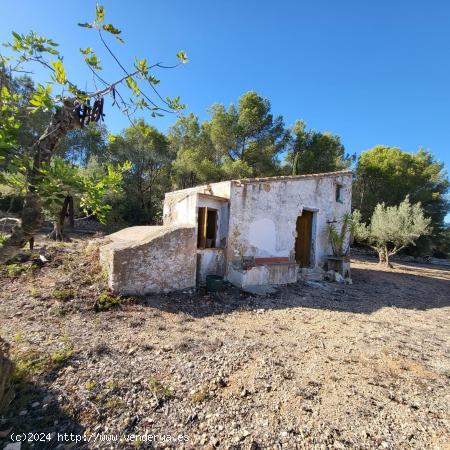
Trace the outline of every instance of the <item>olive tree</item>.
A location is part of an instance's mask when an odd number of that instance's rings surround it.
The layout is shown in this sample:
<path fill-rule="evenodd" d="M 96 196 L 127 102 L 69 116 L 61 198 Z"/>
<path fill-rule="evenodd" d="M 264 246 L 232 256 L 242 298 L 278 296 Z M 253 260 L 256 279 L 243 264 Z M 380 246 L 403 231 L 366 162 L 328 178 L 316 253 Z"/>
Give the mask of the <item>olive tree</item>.
<path fill-rule="evenodd" d="M 353 216 L 355 238 L 359 241 L 365 243 L 375 250 L 376 250 L 379 256 L 379 263 L 391 267 L 389 258 L 397 253 L 401 250 L 410 245 L 415 245 L 415 241 L 421 236 L 431 233 L 430 223 L 431 219 L 425 217 L 420 203 L 411 204 L 408 197 L 397 206 L 386 206 L 383 202 L 376 205 L 374 212 L 368 225 L 361 222 L 361 215 L 359 210 L 354 211 Z"/>
<path fill-rule="evenodd" d="M 70 131 L 102 120 L 105 98 L 110 96 L 113 106 L 118 107 L 132 122 L 134 113 L 141 110 L 149 111 L 154 118 L 166 112 L 174 112 L 183 108 L 179 98 L 164 98 L 157 89 L 158 81 L 155 70 L 173 68 L 187 61 L 185 53 L 181 51 L 177 54 L 178 63 L 174 65 L 166 65 L 159 62 L 149 64 L 146 59 L 135 58 L 133 66 L 129 68 L 120 61 L 114 53 L 107 36 L 116 40 L 120 46 L 124 43 L 121 31 L 113 25 L 105 21 L 105 9 L 97 3 L 94 21 L 78 24 L 96 33 L 101 44 L 106 50 L 121 73 L 114 82 L 109 82 L 101 75 L 102 63 L 94 50 L 90 47 L 79 49 L 93 82 L 90 90 L 79 88 L 70 78 L 65 69 L 62 56 L 55 41 L 40 35 L 32 31 L 26 35 L 13 32 L 13 42 L 5 44 L 11 54 L 7 56 L 0 56 L 0 63 L 4 66 L 8 64 L 10 73 L 16 71 L 30 71 L 34 65 L 42 67 L 51 75 L 52 81 L 38 85 L 30 101 L 30 110 L 46 110 L 50 112 L 50 121 L 43 134 L 32 144 L 30 161 L 26 161 L 26 178 L 27 186 L 20 226 L 16 226 L 0 248 L 0 264 L 10 260 L 40 229 L 43 217 L 42 208 L 42 201 L 37 187 L 45 177 L 59 143 Z M 4 141 L 10 131 L 9 128 L 0 132 L 0 142 Z M 0 98 L 0 106 L 9 105 Z M 126 96 L 122 88 L 129 90 Z"/>

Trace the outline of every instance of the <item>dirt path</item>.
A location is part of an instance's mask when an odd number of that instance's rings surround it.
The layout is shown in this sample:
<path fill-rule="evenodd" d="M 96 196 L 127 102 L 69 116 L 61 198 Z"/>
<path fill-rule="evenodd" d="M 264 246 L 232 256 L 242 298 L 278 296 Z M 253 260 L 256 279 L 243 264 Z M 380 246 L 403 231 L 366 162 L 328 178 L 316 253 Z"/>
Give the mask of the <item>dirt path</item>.
<path fill-rule="evenodd" d="M 155 444 L 142 443 L 140 448 L 225 448 L 229 449 L 294 448 L 449 448 L 450 424 L 450 270 L 427 266 L 399 265 L 393 270 L 384 271 L 370 261 L 353 261 L 353 286 L 293 284 L 268 297 L 252 297 L 230 288 L 215 299 L 203 292 L 153 296 L 96 314 L 92 307 L 103 287 L 88 262 L 81 263 L 79 243 L 56 248 L 51 262 L 34 275 L 22 274 L 13 279 L 4 275 L 0 282 L 0 313 L 1 335 L 14 346 L 13 357 L 24 366 L 34 359 L 30 376 L 20 380 L 19 393 L 12 409 L 16 415 L 0 423 L 0 431 L 13 427 L 13 431 L 85 432 L 87 437 L 99 435 L 96 443 L 82 444 L 91 448 L 138 448 L 139 443 L 107 443 L 98 441 L 106 435 L 157 435 Z M 55 434 L 45 443 L 36 444 L 34 448 L 65 448 Z M 81 442 L 69 448 L 83 448 Z"/>

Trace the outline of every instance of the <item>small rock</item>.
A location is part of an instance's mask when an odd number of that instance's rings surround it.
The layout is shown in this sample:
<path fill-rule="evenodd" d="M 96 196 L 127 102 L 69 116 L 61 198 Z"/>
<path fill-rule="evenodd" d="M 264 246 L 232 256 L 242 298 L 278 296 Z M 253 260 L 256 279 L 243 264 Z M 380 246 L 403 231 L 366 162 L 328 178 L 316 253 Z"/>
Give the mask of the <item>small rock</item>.
<path fill-rule="evenodd" d="M 3 450 L 20 450 L 21 448 L 21 444 L 20 442 L 16 442 L 14 443 L 8 443 L 4 448 L 3 446 Z"/>
<path fill-rule="evenodd" d="M 8 436 L 11 433 L 12 429 L 13 428 L 10 428 L 6 430 L 1 430 L 0 433 L 0 438 L 4 438 Z"/>
<path fill-rule="evenodd" d="M 345 283 L 345 279 L 344 278 L 339 272 L 335 272 L 334 277 L 335 281 L 340 284 L 344 284 Z"/>
<path fill-rule="evenodd" d="M 24 416 L 28 414 L 28 411 L 26 410 L 22 410 L 21 412 L 20 410 L 19 416 Z"/>
<path fill-rule="evenodd" d="M 241 392 L 240 395 L 240 397 L 246 397 L 249 393 L 249 391 L 248 390 L 244 388 Z"/>

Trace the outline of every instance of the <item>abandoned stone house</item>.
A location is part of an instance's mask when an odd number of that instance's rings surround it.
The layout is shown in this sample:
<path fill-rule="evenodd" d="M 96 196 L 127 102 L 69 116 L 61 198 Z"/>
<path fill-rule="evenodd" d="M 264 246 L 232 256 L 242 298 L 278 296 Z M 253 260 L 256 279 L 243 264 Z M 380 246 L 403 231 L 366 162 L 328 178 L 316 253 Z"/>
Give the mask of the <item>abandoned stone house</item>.
<path fill-rule="evenodd" d="M 165 194 L 162 226 L 140 226 L 128 228 L 107 236 L 105 245 L 101 246 L 101 260 L 108 273 L 109 285 L 113 292 L 124 294 L 140 294 L 170 291 L 191 288 L 204 283 L 207 275 L 212 274 L 223 276 L 225 280 L 243 289 L 253 286 L 296 283 L 304 272 L 318 270 L 324 266 L 331 251 L 326 231 L 328 223 L 339 224 L 345 213 L 350 213 L 352 174 L 349 170 L 318 174 L 235 180 L 215 183 L 172 192 Z"/>

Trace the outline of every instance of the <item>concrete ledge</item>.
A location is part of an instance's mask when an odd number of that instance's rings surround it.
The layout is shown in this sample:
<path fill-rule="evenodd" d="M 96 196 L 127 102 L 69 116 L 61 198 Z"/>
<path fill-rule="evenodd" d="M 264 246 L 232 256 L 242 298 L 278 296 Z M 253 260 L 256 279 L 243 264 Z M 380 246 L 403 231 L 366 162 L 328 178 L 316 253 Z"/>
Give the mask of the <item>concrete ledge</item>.
<path fill-rule="evenodd" d="M 245 289 L 246 287 L 258 285 L 280 285 L 293 283 L 297 283 L 298 271 L 298 265 L 290 263 L 277 263 L 275 264 L 270 264 L 254 266 L 246 270 L 237 268 L 230 264 L 227 276 L 227 280 L 231 283 L 240 288 Z"/>

